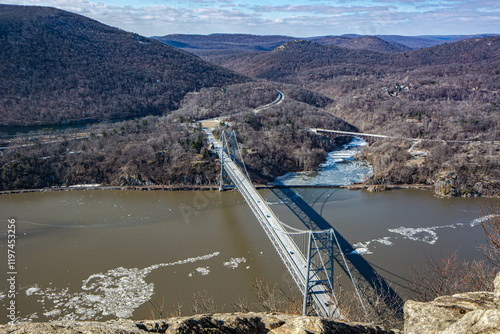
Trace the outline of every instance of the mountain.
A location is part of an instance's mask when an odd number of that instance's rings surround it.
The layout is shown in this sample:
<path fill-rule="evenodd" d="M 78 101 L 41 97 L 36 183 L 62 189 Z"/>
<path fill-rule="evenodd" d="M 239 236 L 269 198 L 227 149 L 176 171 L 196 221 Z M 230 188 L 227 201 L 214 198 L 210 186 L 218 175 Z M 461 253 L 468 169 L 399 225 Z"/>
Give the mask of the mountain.
<path fill-rule="evenodd" d="M 389 35 L 378 35 L 377 37 L 385 41 L 390 42 L 398 43 L 398 44 L 406 46 L 412 49 L 417 49 L 430 47 L 446 43 L 447 41 L 442 39 L 432 38 L 429 36 L 411 36 Z"/>
<path fill-rule="evenodd" d="M 185 49 L 198 50 L 229 50 L 262 51 L 270 51 L 282 44 L 295 39 L 295 38 L 286 36 L 272 35 L 267 36 L 243 34 L 222 34 L 200 35 L 176 34 L 160 37 L 156 36 L 152 38 L 172 46 Z"/>
<path fill-rule="evenodd" d="M 292 77 L 311 70 L 327 67 L 346 65 L 354 63 L 359 64 L 364 64 L 368 66 L 382 62 L 386 59 L 387 54 L 372 51 L 341 48 L 336 46 L 326 45 L 322 45 L 315 42 L 299 40 L 286 43 L 267 53 L 251 54 L 229 57 L 219 64 L 225 67 L 252 77 L 262 78 L 286 82 L 289 82 Z"/>
<path fill-rule="evenodd" d="M 289 41 L 295 40 L 295 38 L 286 36 L 267 36 L 243 34 L 221 34 L 201 35 L 176 34 L 159 37 L 159 36 L 151 37 L 161 42 L 174 47 L 179 48 L 196 55 L 212 63 L 217 64 L 224 62 L 226 57 L 238 56 L 250 52 L 259 52 L 270 51 L 280 45 Z"/>
<path fill-rule="evenodd" d="M 394 42 L 389 42 L 375 36 L 364 36 L 353 38 L 344 37 L 338 36 L 328 36 L 315 39 L 313 40 L 317 43 L 325 45 L 332 45 L 345 48 L 352 49 L 367 50 L 381 52 L 402 52 L 411 50 L 411 48 L 402 44 Z"/>
<path fill-rule="evenodd" d="M 470 64 L 476 64 L 486 62 L 496 62 L 500 61 L 500 36 L 492 37 L 468 39 L 464 39 L 457 42 L 443 44 L 436 46 L 413 51 L 402 54 L 394 55 L 394 60 L 402 66 L 445 65 L 457 64 L 461 65 Z"/>
<path fill-rule="evenodd" d="M 226 34 L 197 35 L 181 34 L 172 34 L 164 36 L 157 36 L 151 37 L 170 46 L 183 49 L 210 61 L 214 61 L 218 63 L 226 56 L 240 55 L 246 52 L 263 52 L 270 51 L 282 44 L 292 41 L 299 40 L 312 41 L 324 45 L 331 45 L 345 48 L 384 52 L 402 52 L 470 39 L 498 36 L 494 34 L 471 35 L 415 36 L 385 35 L 367 36 L 363 35 L 349 34 L 338 36 L 319 36 L 300 38 L 290 36 L 272 35 Z"/>
<path fill-rule="evenodd" d="M 492 37 L 499 36 L 496 34 L 483 34 L 479 35 L 432 35 L 412 36 L 390 35 L 377 35 L 375 36 L 385 41 L 400 44 L 398 45 L 403 45 L 411 49 L 418 49 L 441 45 L 441 44 L 457 42 L 462 40 L 488 37 Z M 358 35 L 354 35 L 343 35 L 340 37 L 351 38 L 358 38 L 364 36 Z"/>
<path fill-rule="evenodd" d="M 309 41 L 298 40 L 286 43 L 267 53 L 256 53 L 226 58 L 221 64 L 228 68 L 253 77 L 263 78 L 280 81 L 287 76 L 313 69 L 328 66 L 333 66 L 342 64 L 359 63 L 371 64 L 379 62 L 386 58 L 386 54 L 382 53 L 364 50 L 357 50 L 342 48 L 336 46 L 324 45 Z"/>
<path fill-rule="evenodd" d="M 193 55 L 151 39 L 110 27 L 85 17 L 53 8 L 43 7 L 0 5 L 0 116 L 0 125 L 18 125 L 53 124 L 66 121 L 88 119 L 113 119 L 165 113 L 177 108 L 179 103 L 186 93 L 205 87 L 218 86 L 248 81 L 249 79 L 215 65 L 208 63 Z"/>
<path fill-rule="evenodd" d="M 331 45 L 353 49 L 362 49 L 383 52 L 398 52 L 407 51 L 412 49 L 404 45 L 394 42 L 388 42 L 374 36 L 360 36 L 355 38 L 351 38 L 338 36 L 331 36 L 304 38 L 300 39 L 288 36 L 272 35 L 267 36 L 242 34 L 222 34 L 200 35 L 174 34 L 161 37 L 151 37 L 168 45 L 183 49 L 196 54 L 206 54 L 208 50 L 233 51 L 237 50 L 242 51 L 270 51 L 283 44 L 291 41 L 298 40 L 314 41 L 314 42 L 325 45 Z"/>
<path fill-rule="evenodd" d="M 396 53 L 388 53 L 365 50 L 349 49 L 307 41 L 294 41 L 283 44 L 270 52 L 249 54 L 238 56 L 229 57 L 219 64 L 236 71 L 254 77 L 291 82 L 285 78 L 316 69 L 320 71 L 328 67 L 335 67 L 349 65 L 363 66 L 371 71 L 378 69 L 390 70 L 411 68 L 417 66 L 431 66 L 457 64 L 463 64 L 499 61 L 500 57 L 500 37 L 490 37 L 479 39 L 468 39 L 453 43 L 445 44 L 423 49 Z"/>

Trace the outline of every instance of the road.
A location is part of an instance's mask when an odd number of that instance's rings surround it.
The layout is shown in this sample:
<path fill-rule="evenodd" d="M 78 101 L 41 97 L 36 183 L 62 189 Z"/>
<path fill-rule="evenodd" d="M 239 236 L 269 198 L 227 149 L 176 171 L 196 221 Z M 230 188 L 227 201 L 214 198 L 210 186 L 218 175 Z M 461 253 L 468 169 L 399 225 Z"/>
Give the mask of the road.
<path fill-rule="evenodd" d="M 308 274 L 307 260 L 302 252 L 291 238 L 280 221 L 269 207 L 250 181 L 235 163 L 222 149 L 220 142 L 215 139 L 209 129 L 203 129 L 209 141 L 217 152 L 220 158 L 224 160 L 224 168 L 246 201 L 274 246 L 301 291 L 304 292 L 305 287 Z M 312 296 L 316 306 L 322 316 L 341 318 L 340 312 L 332 301 L 331 296 L 328 292 L 328 287 L 321 285 L 315 285 L 312 289 Z"/>
<path fill-rule="evenodd" d="M 475 143 L 486 143 L 499 144 L 500 141 L 482 141 L 460 140 L 451 140 L 429 139 L 413 138 L 405 137 L 401 137 L 382 135 L 366 133 L 354 132 L 343 131 L 327 129 L 319 128 L 306 128 L 309 130 L 316 133 L 321 132 L 327 132 L 339 134 L 344 134 L 347 136 L 361 136 L 377 138 L 386 139 L 393 139 L 397 140 L 419 142 L 424 141 L 431 142 L 454 143 L 460 143 L 464 144 Z"/>

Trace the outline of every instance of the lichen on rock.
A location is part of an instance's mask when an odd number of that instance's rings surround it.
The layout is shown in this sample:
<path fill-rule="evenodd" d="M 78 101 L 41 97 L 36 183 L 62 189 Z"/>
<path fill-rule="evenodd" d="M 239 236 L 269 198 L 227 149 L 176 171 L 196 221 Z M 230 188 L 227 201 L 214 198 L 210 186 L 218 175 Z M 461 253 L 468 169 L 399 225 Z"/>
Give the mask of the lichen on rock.
<path fill-rule="evenodd" d="M 406 301 L 404 308 L 405 317 L 404 326 L 404 333 L 409 334 L 437 334 L 472 333 L 500 333 L 500 273 L 498 273 L 494 282 L 495 287 L 494 292 L 471 292 L 439 297 L 430 302 Z"/>

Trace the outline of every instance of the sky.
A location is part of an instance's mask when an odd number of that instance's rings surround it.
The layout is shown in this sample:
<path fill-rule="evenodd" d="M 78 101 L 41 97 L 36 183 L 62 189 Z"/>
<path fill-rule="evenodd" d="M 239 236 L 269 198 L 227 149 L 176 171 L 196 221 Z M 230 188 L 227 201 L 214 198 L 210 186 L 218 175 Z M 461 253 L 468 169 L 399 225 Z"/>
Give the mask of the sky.
<path fill-rule="evenodd" d="M 334 1 L 322 0 L 278 0 L 267 0 L 7 0 L 6 4 L 51 6 L 86 16 L 111 26 L 146 36 L 162 36 L 170 34 L 190 34 L 239 33 L 265 35 L 283 35 L 301 37 L 350 34 L 375 35 L 463 35 L 487 33 L 500 33 L 500 0 L 338 0 Z"/>

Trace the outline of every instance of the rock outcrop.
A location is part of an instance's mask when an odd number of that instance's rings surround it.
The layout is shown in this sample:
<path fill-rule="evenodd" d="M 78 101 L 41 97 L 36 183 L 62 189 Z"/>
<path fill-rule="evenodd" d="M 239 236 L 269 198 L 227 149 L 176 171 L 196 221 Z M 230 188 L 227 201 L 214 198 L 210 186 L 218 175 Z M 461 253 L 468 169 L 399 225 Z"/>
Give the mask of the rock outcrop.
<path fill-rule="evenodd" d="M 180 333 L 241 334 L 306 334 L 315 333 L 344 334 L 396 334 L 401 332 L 394 330 L 388 330 L 374 325 L 336 321 L 328 318 L 303 316 L 274 313 L 234 313 L 230 314 L 210 314 L 155 320 L 136 321 L 125 319 L 102 322 L 80 322 L 64 321 L 45 323 L 28 323 L 9 325 L 0 325 L 0 334 L 19 334 L 23 333 L 52 334 L 75 334 L 79 333 L 94 334 L 111 334 Z M 406 301 L 404 308 L 405 317 L 404 328 L 404 334 L 456 334 L 460 333 L 489 334 L 500 333 L 500 272 L 494 280 L 494 292 L 472 292 L 440 297 L 431 302 Z"/>
<path fill-rule="evenodd" d="M 413 301 L 406 301 L 404 308 L 405 317 L 404 326 L 404 333 L 409 334 L 444 334 L 467 333 L 500 333 L 500 272 L 494 282 L 494 292 L 475 292 L 463 293 L 450 296 L 438 297 L 434 301 L 425 303 Z"/>
<path fill-rule="evenodd" d="M 243 334 L 293 334 L 319 333 L 346 334 L 387 334 L 396 332 L 367 324 L 349 323 L 341 322 L 326 318 L 300 316 L 272 313 L 236 313 L 232 314 L 220 314 L 200 315 L 189 317 L 183 317 L 160 320 L 146 320 L 142 321 L 122 320 L 103 322 L 65 322 L 35 323 L 8 325 L 0 325 L 0 333 L 19 334 L 24 333 L 53 334 L 75 334 L 79 333 L 94 334 L 102 334 L 106 333 L 117 334 L 173 333 L 205 333 L 216 334 L 220 333 Z"/>

